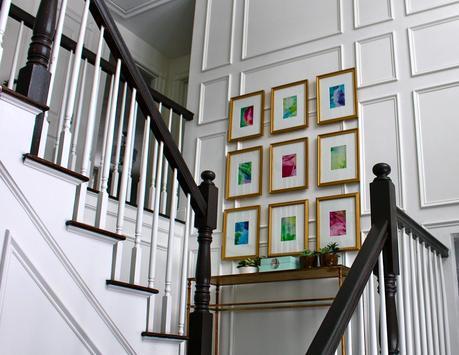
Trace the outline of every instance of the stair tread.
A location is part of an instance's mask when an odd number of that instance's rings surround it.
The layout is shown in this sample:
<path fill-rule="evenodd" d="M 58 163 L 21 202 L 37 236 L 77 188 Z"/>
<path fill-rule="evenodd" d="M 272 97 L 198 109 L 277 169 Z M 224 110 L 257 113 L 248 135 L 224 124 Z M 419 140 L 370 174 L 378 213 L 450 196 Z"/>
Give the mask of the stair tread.
<path fill-rule="evenodd" d="M 27 153 L 23 155 L 23 159 L 26 160 L 31 160 L 42 165 L 59 172 L 70 176 L 76 179 L 81 180 L 81 182 L 88 182 L 90 178 L 86 176 L 78 173 L 54 163 L 47 160 L 39 157 L 35 155 L 28 153 Z"/>
<path fill-rule="evenodd" d="M 169 339 L 178 340 L 189 340 L 189 338 L 190 337 L 181 335 L 175 334 L 171 334 L 163 333 L 151 332 L 145 331 L 141 333 L 143 337 L 152 337 Z"/>
<path fill-rule="evenodd" d="M 126 236 L 122 235 L 106 230 L 95 227 L 94 226 L 79 222 L 72 220 L 70 220 L 66 222 L 66 226 L 70 226 L 86 230 L 91 232 L 100 234 L 106 237 L 112 238 L 121 241 L 126 240 Z"/>
<path fill-rule="evenodd" d="M 115 280 L 110 279 L 106 280 L 106 285 L 109 285 L 126 288 L 128 289 L 145 292 L 146 293 L 154 294 L 158 294 L 159 290 L 140 285 L 128 283 L 126 282 Z"/>

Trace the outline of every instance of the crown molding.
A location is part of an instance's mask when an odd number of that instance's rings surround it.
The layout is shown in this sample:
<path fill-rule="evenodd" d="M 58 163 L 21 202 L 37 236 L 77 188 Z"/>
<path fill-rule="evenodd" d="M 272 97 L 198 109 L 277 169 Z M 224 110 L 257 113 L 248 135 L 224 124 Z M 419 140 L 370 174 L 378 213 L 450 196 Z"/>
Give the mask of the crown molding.
<path fill-rule="evenodd" d="M 163 5 L 170 2 L 174 1 L 176 0 L 152 0 L 146 1 L 142 4 L 132 7 L 128 9 L 125 9 L 115 2 L 117 0 L 107 0 L 107 4 L 120 16 L 124 19 L 128 19 L 155 8 Z"/>

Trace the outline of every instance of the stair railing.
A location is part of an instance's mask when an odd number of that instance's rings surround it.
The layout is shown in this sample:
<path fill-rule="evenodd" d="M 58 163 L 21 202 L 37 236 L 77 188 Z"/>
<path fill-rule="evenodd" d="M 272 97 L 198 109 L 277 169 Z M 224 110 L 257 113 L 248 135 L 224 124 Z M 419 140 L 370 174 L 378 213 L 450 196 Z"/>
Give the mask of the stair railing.
<path fill-rule="evenodd" d="M 357 334 L 348 334 L 345 348 L 348 355 L 355 353 L 380 354 L 449 354 L 449 333 L 442 259 L 448 257 L 448 248 L 396 206 L 395 188 L 389 176 L 391 170 L 389 165 L 381 163 L 372 167 L 376 177 L 370 185 L 371 211 L 371 228 L 345 280 L 317 332 L 306 354 L 311 355 L 327 355 L 336 354 L 338 346 L 352 318 L 357 326 Z M 357 339 L 356 345 L 351 343 Z"/>
<path fill-rule="evenodd" d="M 213 182 L 215 174 L 209 171 L 203 171 L 201 185 L 197 185 L 180 152 L 182 136 L 183 120 L 192 120 L 192 113 L 161 94 L 150 89 L 142 78 L 128 49 L 103 0 L 85 0 L 77 42 L 62 34 L 67 5 L 67 1 L 49 0 L 41 1 L 36 18 L 7 1 L 3 0 L 1 4 L 0 23 L 0 47 L 2 46 L 8 12 L 12 18 L 21 22 L 21 27 L 33 28 L 32 41 L 29 48 L 27 63 L 19 72 L 16 91 L 42 104 L 53 105 L 52 98 L 57 65 L 69 66 L 59 118 L 56 151 L 57 164 L 91 177 L 99 186 L 95 226 L 102 230 L 106 228 L 109 208 L 109 188 L 119 200 L 116 216 L 116 234 L 123 240 L 125 206 L 131 177 L 134 145 L 134 133 L 136 118 L 145 118 L 141 154 L 140 175 L 137 187 L 137 212 L 130 278 L 131 283 L 139 282 L 142 253 L 140 248 L 144 203 L 153 208 L 153 222 L 150 245 L 148 279 L 148 287 L 153 288 L 157 279 L 156 273 L 160 207 L 165 210 L 168 167 L 172 170 L 170 201 L 170 222 L 161 332 L 171 334 L 171 287 L 172 247 L 178 199 L 178 185 L 182 188 L 186 198 L 186 240 L 191 231 L 191 210 L 195 213 L 194 225 L 198 230 L 198 254 L 196 272 L 195 310 L 189 318 L 190 330 L 189 354 L 211 354 L 212 316 L 209 311 L 210 245 L 217 218 L 217 201 L 218 191 Z M 43 154 L 48 129 L 46 116 L 40 115 L 37 119 L 31 151 L 34 155 Z M 73 224 L 84 226 L 86 222 L 84 214 L 89 183 L 78 185 Z M 97 25 L 99 32 L 96 54 L 84 47 L 87 26 L 90 14 Z M 97 177 L 92 173 L 96 164 L 97 126 L 102 117 L 106 117 L 105 124 L 99 127 L 102 137 L 101 162 Z M 123 244 L 119 242 L 114 247 L 113 256 L 112 279 L 119 279 Z M 154 299 L 150 296 L 148 304 L 147 331 L 153 331 Z M 110 88 L 107 106 L 101 100 L 102 71 L 106 74 L 106 88 Z M 176 143 L 171 133 L 172 121 L 178 115 L 179 137 Z M 180 335 L 185 331 L 184 309 L 182 305 L 178 329 Z M 154 177 L 149 187 L 147 183 L 147 166 L 150 161 Z M 70 51 L 70 59 L 66 64 L 59 52 L 61 47 Z M 91 83 L 89 100 L 84 100 L 85 82 L 82 78 Z M 187 264 L 183 262 L 181 280 L 187 280 Z M 127 130 L 123 154 L 121 147 L 124 126 Z M 180 300 L 183 305 L 185 285 L 181 284 Z M 92 81 L 89 77 L 88 65 L 92 65 L 94 70 Z M 105 45 L 110 51 L 110 60 L 103 55 Z M 187 255 L 187 241 L 185 241 L 182 255 Z M 84 130 L 81 121 L 82 117 L 86 118 Z M 153 135 L 155 142 L 150 142 L 150 131 Z M 122 154 L 122 170 L 118 171 Z M 16 70 L 13 65 L 11 78 Z M 111 164 L 114 151 L 115 163 Z M 114 164 L 116 171 L 110 171 Z"/>

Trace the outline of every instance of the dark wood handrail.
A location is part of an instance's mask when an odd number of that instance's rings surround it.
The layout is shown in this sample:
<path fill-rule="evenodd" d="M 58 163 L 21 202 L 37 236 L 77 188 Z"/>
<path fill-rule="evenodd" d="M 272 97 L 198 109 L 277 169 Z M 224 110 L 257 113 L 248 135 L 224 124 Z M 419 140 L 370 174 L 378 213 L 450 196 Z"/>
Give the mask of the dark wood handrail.
<path fill-rule="evenodd" d="M 417 238 L 431 248 L 440 255 L 444 258 L 449 257 L 449 249 L 442 243 L 436 238 L 427 230 L 414 220 L 402 210 L 399 208 L 397 208 L 397 221 L 400 227 L 404 228 L 408 231 L 412 232 L 414 238 Z"/>
<path fill-rule="evenodd" d="M 307 355 L 323 355 L 334 354 L 353 314 L 356 308 L 367 283 L 376 265 L 379 255 L 383 248 L 387 238 L 388 223 L 387 222 L 380 226 L 372 226 L 368 235 L 349 272 L 334 301 L 321 325 L 306 354 Z"/>
<path fill-rule="evenodd" d="M 149 88 L 150 93 L 155 101 L 161 102 L 163 106 L 174 111 L 177 115 L 182 115 L 185 120 L 191 121 L 194 117 L 194 113 L 190 111 L 183 106 L 177 103 L 171 99 L 152 88 Z M 11 18 L 19 22 L 23 22 L 26 27 L 33 29 L 35 22 L 35 17 L 22 9 L 16 5 L 11 4 L 9 15 Z M 69 51 L 75 51 L 77 43 L 66 35 L 62 35 L 61 42 L 61 47 Z M 113 64 L 102 58 L 100 64 L 102 71 L 110 75 L 115 74 L 116 66 Z M 96 54 L 87 48 L 83 47 L 82 55 L 81 57 L 93 65 L 95 64 Z M 0 0 L 0 4 L 1 6 L 2 0 Z"/>

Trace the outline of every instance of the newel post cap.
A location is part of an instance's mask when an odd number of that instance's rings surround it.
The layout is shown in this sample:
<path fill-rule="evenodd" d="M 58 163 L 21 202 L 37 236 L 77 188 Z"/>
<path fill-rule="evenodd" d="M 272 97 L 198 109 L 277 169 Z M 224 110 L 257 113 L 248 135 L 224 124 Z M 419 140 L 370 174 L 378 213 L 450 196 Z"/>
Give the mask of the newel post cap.
<path fill-rule="evenodd" d="M 374 165 L 372 170 L 375 176 L 376 176 L 375 180 L 381 180 L 391 179 L 387 176 L 391 173 L 391 166 L 386 163 L 379 163 L 375 165 Z"/>
<path fill-rule="evenodd" d="M 203 181 L 203 183 L 209 184 L 213 184 L 214 179 L 215 181 L 216 175 L 213 171 L 207 170 L 206 170 L 201 173 L 201 177 Z"/>

